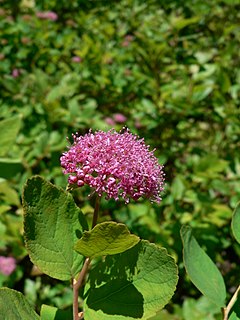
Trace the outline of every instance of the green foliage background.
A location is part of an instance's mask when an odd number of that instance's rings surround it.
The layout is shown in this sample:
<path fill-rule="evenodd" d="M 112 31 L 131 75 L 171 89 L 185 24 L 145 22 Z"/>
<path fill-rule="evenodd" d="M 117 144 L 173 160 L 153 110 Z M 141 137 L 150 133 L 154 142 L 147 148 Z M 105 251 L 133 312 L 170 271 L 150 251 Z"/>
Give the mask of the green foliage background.
<path fill-rule="evenodd" d="M 115 218 L 117 222 L 126 223 L 129 229 L 140 237 L 164 246 L 173 254 L 180 268 L 180 282 L 171 306 L 153 319 L 200 319 L 215 319 L 216 309 L 203 299 L 198 299 L 199 294 L 185 276 L 182 261 L 182 248 L 179 231 L 182 224 L 190 224 L 199 242 L 219 267 L 228 285 L 228 293 L 236 286 L 240 270 L 237 263 L 240 250 L 233 242 L 230 232 L 230 223 L 233 209 L 240 198 L 240 108 L 240 59 L 239 52 L 240 30 L 240 0 L 188 1 L 127 0 L 115 1 L 81 1 L 34 0 L 11 1 L 0 1 L 0 40 L 1 44 L 0 61 L 0 134 L 0 255 L 14 256 L 19 264 L 16 270 L 9 278 L 0 274 L 0 283 L 25 293 L 33 305 L 52 302 L 57 307 L 69 307 L 71 303 L 71 291 L 32 268 L 22 238 L 22 220 L 21 189 L 27 178 L 37 173 L 65 189 L 67 179 L 62 173 L 58 159 L 68 143 L 66 137 L 77 131 L 83 135 L 89 128 L 107 130 L 112 127 L 120 130 L 124 124 L 140 136 L 156 150 L 155 154 L 165 166 L 166 178 L 166 189 L 160 206 L 141 201 L 126 206 L 122 203 L 102 201 L 102 221 Z M 91 201 L 87 197 L 89 191 L 85 189 L 75 193 L 76 200 L 88 218 L 93 210 Z M 38 11 L 54 11 L 59 18 L 55 21 L 37 18 Z M 127 118 L 124 123 L 107 124 L 119 112 Z M 78 62 L 73 61 L 76 56 L 80 58 Z"/>

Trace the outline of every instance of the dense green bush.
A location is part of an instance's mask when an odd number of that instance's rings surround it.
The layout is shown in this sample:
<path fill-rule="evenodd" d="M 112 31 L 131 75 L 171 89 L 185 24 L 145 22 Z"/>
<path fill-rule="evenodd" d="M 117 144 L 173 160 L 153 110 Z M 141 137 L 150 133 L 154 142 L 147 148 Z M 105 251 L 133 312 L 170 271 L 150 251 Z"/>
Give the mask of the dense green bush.
<path fill-rule="evenodd" d="M 23 245 L 21 191 L 25 180 L 34 174 L 39 174 L 65 188 L 66 184 L 59 163 L 60 154 L 66 149 L 66 137 L 75 132 L 84 133 L 90 129 L 108 129 L 113 126 L 118 130 L 125 125 L 145 139 L 156 151 L 160 163 L 164 163 L 166 175 L 166 189 L 160 206 L 149 204 L 143 201 L 129 204 L 127 208 L 113 202 L 103 203 L 104 219 L 114 216 L 118 221 L 126 223 L 130 229 L 141 237 L 165 246 L 174 254 L 180 267 L 181 275 L 179 287 L 169 312 L 176 315 L 160 314 L 163 319 L 192 319 L 192 313 L 196 314 L 195 319 L 206 319 L 207 302 L 193 299 L 198 297 L 198 293 L 185 277 L 182 266 L 182 248 L 179 231 L 182 224 L 190 224 L 202 245 L 206 247 L 210 256 L 215 260 L 227 280 L 229 292 L 233 289 L 240 271 L 237 262 L 238 247 L 233 245 L 229 234 L 232 211 L 240 197 L 240 160 L 239 153 L 240 121 L 239 104 L 240 100 L 239 39 L 240 2 L 236 0 L 193 1 L 135 1 L 131 0 L 113 1 L 24 1 L 0 1 L 0 38 L 2 49 L 0 55 L 1 122 L 0 161 L 0 255 L 9 255 L 17 259 L 17 270 L 9 277 L 0 275 L 0 283 L 30 293 L 33 304 L 53 298 L 56 305 L 68 305 L 68 293 L 62 295 L 61 283 L 52 290 L 50 282 L 47 289 L 38 291 L 48 279 L 41 275 L 34 286 L 32 268 Z M 82 190 L 75 195 L 80 205 L 84 203 L 83 212 L 87 215 L 92 212 L 91 201 L 87 201 L 87 190 Z M 52 12 L 51 18 L 44 17 L 43 12 Z M 117 113 L 125 116 L 119 119 Z"/>

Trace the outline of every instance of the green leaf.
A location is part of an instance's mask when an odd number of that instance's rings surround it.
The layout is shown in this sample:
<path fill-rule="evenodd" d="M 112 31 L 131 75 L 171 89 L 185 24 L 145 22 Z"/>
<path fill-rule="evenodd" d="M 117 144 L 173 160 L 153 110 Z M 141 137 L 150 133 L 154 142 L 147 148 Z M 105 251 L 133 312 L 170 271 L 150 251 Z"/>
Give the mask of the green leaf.
<path fill-rule="evenodd" d="M 173 182 L 171 188 L 172 193 L 171 191 L 171 193 L 174 198 L 174 199 L 178 200 L 182 199 L 185 189 L 185 186 L 183 181 L 183 177 L 179 175 L 179 176 L 176 177 Z"/>
<path fill-rule="evenodd" d="M 135 235 L 130 234 L 129 230 L 124 224 L 113 222 L 104 222 L 97 225 L 90 231 L 84 231 L 82 239 L 78 240 L 75 246 L 75 250 L 79 253 L 87 257 L 93 258 L 100 256 L 111 255 L 121 253 L 131 248 L 138 243 L 140 239 Z"/>
<path fill-rule="evenodd" d="M 11 187 L 7 180 L 1 179 L 0 177 L 0 198 L 2 198 L 3 199 L 5 203 L 13 205 L 20 206 L 20 203 L 18 193 L 12 188 Z"/>
<path fill-rule="evenodd" d="M 179 30 L 180 30 L 188 26 L 189 25 L 193 24 L 198 23 L 198 21 L 201 19 L 197 16 L 193 17 L 186 19 L 180 17 L 174 18 L 172 22 L 174 27 Z"/>
<path fill-rule="evenodd" d="M 16 116 L 0 121 L 0 138 L 1 136 L 0 143 L 0 155 L 1 157 L 6 155 L 7 153 L 12 147 L 16 139 L 16 137 L 20 129 L 21 123 L 21 117 L 19 116 Z"/>
<path fill-rule="evenodd" d="M 41 315 L 41 320 L 67 320 L 65 319 L 71 320 L 72 318 L 72 312 L 58 309 L 58 308 L 42 304 L 44 305 L 41 306 L 40 317 Z"/>
<path fill-rule="evenodd" d="M 196 287 L 208 298 L 219 307 L 223 307 L 225 304 L 226 294 L 226 290 L 223 278 L 216 266 L 206 253 L 201 248 L 192 234 L 191 228 L 187 226 L 183 226 L 181 230 L 181 234 L 183 245 L 183 254 L 184 264 L 187 272 L 191 280 Z"/>
<path fill-rule="evenodd" d="M 83 215 L 73 200 L 72 195 L 55 186 L 38 176 L 36 176 L 28 180 L 24 188 L 23 197 L 24 219 L 24 232 L 26 244 L 31 260 L 41 271 L 54 278 L 62 280 L 69 280 L 75 277 L 81 268 L 84 257 L 73 251 L 74 244 L 82 235 L 83 230 L 87 229 L 87 224 Z"/>
<path fill-rule="evenodd" d="M 21 172 L 23 168 L 22 161 L 19 159 L 0 158 L 0 177 L 7 179 L 10 179 L 14 177 L 17 173 Z"/>
<path fill-rule="evenodd" d="M 199 102 L 205 99 L 213 90 L 213 84 L 209 83 L 207 83 L 203 84 L 195 85 L 193 88 L 192 94 L 192 98 L 194 102 Z"/>
<path fill-rule="evenodd" d="M 21 319 L 28 320 L 40 320 L 40 318 L 35 312 L 30 304 L 27 300 L 23 295 L 23 294 L 14 290 L 7 288 L 1 288 L 0 291 L 0 308 L 1 312 L 0 319 L 9 320 L 17 320 Z"/>
<path fill-rule="evenodd" d="M 184 320 L 214 320 L 216 319 L 216 315 L 220 313 L 220 309 L 208 299 L 204 296 L 202 296 L 198 299 L 188 298 L 184 300 L 182 307 L 183 316 Z"/>
<path fill-rule="evenodd" d="M 231 228 L 232 226 L 232 231 L 234 236 L 236 240 L 240 243 L 240 202 L 239 202 L 236 207 L 233 214 Z"/>
<path fill-rule="evenodd" d="M 176 288 L 178 278 L 177 273 L 177 267 L 172 257 L 168 255 L 166 249 L 157 246 L 146 241 L 140 241 L 136 246 L 120 254 L 111 256 L 107 256 L 105 260 L 97 264 L 89 273 L 89 281 L 85 288 L 84 317 L 85 320 L 121 320 L 124 316 L 128 319 L 147 319 L 163 308 L 170 300 Z"/>

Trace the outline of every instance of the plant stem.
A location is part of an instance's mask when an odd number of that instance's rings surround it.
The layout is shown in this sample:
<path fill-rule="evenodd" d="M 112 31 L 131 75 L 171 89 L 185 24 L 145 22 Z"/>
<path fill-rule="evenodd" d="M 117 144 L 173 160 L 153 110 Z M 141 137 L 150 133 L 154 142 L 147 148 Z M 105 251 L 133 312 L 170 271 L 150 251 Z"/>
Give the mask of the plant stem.
<path fill-rule="evenodd" d="M 78 295 L 79 289 L 82 285 L 89 268 L 90 262 L 91 262 L 90 258 L 86 258 L 83 265 L 82 269 L 77 280 L 75 278 L 73 281 L 73 314 L 74 320 L 79 320 L 78 305 Z M 92 228 L 94 228 L 94 227 L 97 223 L 98 216 L 100 203 L 100 198 L 97 194 L 96 199 L 94 211 L 92 223 Z"/>
<path fill-rule="evenodd" d="M 100 201 L 101 198 L 97 195 L 96 194 L 96 199 L 94 212 L 93 217 L 92 224 L 92 228 L 94 228 L 94 227 L 97 223 L 98 215 L 99 211 Z"/>
<path fill-rule="evenodd" d="M 228 320 L 228 317 L 229 313 L 231 310 L 233 306 L 237 300 L 238 296 L 238 294 L 240 291 L 240 284 L 237 289 L 229 302 L 227 306 L 228 307 L 223 308 L 223 320 Z"/>
<path fill-rule="evenodd" d="M 87 273 L 90 262 L 90 259 L 88 258 L 86 258 L 82 269 L 77 280 L 75 278 L 73 281 L 73 310 L 74 320 L 79 320 L 78 311 L 78 293 L 79 289 L 81 286 Z"/>

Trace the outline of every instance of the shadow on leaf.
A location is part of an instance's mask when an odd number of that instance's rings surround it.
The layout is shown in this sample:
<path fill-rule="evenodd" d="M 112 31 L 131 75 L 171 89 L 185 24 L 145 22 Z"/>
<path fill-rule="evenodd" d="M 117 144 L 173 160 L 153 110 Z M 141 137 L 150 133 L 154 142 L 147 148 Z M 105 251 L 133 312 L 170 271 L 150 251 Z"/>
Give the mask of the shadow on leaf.
<path fill-rule="evenodd" d="M 132 248 L 120 254 L 108 256 L 103 260 L 97 262 L 90 272 L 89 277 L 90 287 L 85 296 L 88 307 L 96 311 L 100 310 L 106 314 L 113 315 L 120 315 L 135 318 L 141 318 L 144 312 L 143 308 L 144 302 L 143 296 L 137 289 L 132 282 L 134 275 L 138 274 L 139 270 L 137 270 L 137 263 L 140 252 L 144 251 L 141 242 Z"/>
<path fill-rule="evenodd" d="M 113 315 L 119 315 L 126 316 L 134 318 L 141 318 L 143 314 L 143 296 L 135 287 L 130 281 L 122 279 L 115 279 L 97 288 L 90 289 L 88 293 L 87 303 L 88 307 L 96 311 L 101 310 L 106 314 Z"/>

